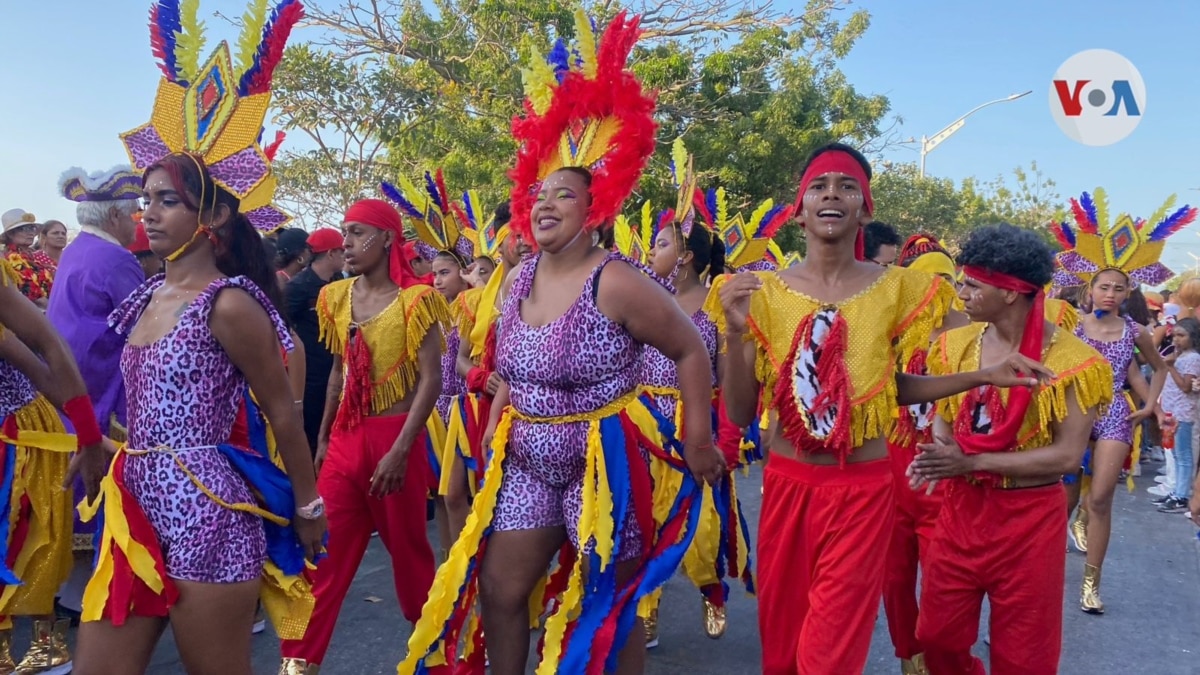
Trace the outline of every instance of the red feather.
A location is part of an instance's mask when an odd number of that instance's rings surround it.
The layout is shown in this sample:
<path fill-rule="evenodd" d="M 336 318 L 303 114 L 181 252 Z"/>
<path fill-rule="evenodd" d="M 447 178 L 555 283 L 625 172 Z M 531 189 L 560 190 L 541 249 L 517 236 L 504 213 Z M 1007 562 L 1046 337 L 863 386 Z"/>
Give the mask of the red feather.
<path fill-rule="evenodd" d="M 1049 226 L 1051 232 L 1064 250 L 1072 250 L 1074 247 L 1065 233 L 1062 224 L 1053 221 Z"/>
<path fill-rule="evenodd" d="M 703 222 L 707 223 L 711 228 L 716 226 L 713 215 L 709 210 L 704 192 L 698 188 L 693 192 L 693 205 Z"/>
<path fill-rule="evenodd" d="M 762 229 L 759 239 L 769 239 L 773 238 L 780 228 L 793 217 L 795 210 L 795 205 L 789 205 L 777 213 Z"/>
<path fill-rule="evenodd" d="M 1080 232 L 1092 234 L 1097 234 L 1097 229 L 1096 224 L 1092 222 L 1086 212 L 1076 198 L 1070 198 L 1072 213 L 1079 228 Z"/>
<path fill-rule="evenodd" d="M 273 162 L 279 148 L 286 137 L 285 131 L 277 131 L 273 142 L 264 148 L 263 152 L 269 162 Z"/>
<path fill-rule="evenodd" d="M 157 2 L 152 5 L 149 16 L 150 40 L 153 54 L 157 60 L 158 66 L 166 78 L 173 81 L 175 77 L 175 73 L 170 70 L 166 63 L 167 55 L 166 50 L 165 39 L 162 34 L 159 22 L 159 5 Z"/>
<path fill-rule="evenodd" d="M 248 94 L 257 94 L 269 92 L 274 70 L 281 61 L 288 38 L 292 29 L 304 16 L 304 6 L 299 2 L 295 2 L 284 9 L 279 15 L 275 22 L 266 48 L 265 55 L 260 61 L 259 70 L 255 75 L 248 88 Z"/>
<path fill-rule="evenodd" d="M 447 213 L 451 211 L 450 207 L 451 202 L 448 198 L 448 192 L 444 180 L 442 168 L 438 168 L 435 174 L 435 182 L 440 198 L 441 202 L 444 206 L 444 208 Z M 454 242 L 450 242 L 451 246 Z"/>

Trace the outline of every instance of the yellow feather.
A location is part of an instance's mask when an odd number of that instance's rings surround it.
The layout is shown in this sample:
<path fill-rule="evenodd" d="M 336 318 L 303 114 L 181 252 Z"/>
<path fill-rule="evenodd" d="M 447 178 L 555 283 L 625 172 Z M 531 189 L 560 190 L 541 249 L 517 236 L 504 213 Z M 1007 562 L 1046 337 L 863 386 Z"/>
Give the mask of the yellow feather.
<path fill-rule="evenodd" d="M 541 115 L 549 108 L 557 81 L 553 68 L 546 61 L 542 56 L 535 51 L 531 51 L 529 68 L 522 69 L 522 77 L 524 89 L 527 97 L 530 101 L 535 113 Z"/>
<path fill-rule="evenodd" d="M 589 17 L 583 9 L 577 9 L 575 13 L 575 20 L 579 55 L 582 62 L 581 69 L 587 79 L 595 79 L 597 72 L 597 50 L 595 37 Z"/>
<path fill-rule="evenodd" d="M 1146 226 L 1148 228 L 1147 233 L 1155 227 L 1167 217 L 1168 213 L 1175 205 L 1177 198 L 1176 194 L 1171 194 L 1164 204 L 1157 209 L 1147 221 Z"/>
<path fill-rule="evenodd" d="M 767 199 L 752 212 L 747 228 L 749 233 L 757 232 L 765 215 L 774 207 L 773 200 Z"/>
<path fill-rule="evenodd" d="M 671 156 L 673 168 L 673 179 L 676 186 L 680 186 L 684 183 L 687 164 L 688 164 L 689 155 L 685 146 L 681 138 L 676 138 L 673 143 Z"/>
<path fill-rule="evenodd" d="M 633 234 L 631 225 L 628 218 L 622 214 L 617 216 L 614 222 L 614 241 L 617 251 L 626 256 L 631 256 Z"/>
<path fill-rule="evenodd" d="M 1093 203 L 1095 208 L 1099 232 L 1107 231 L 1109 224 L 1109 206 L 1106 191 L 1102 188 L 1097 187 L 1092 194 Z"/>
<path fill-rule="evenodd" d="M 645 201 L 642 206 L 640 228 L 640 237 L 647 245 L 652 247 L 654 244 L 654 217 L 652 205 L 650 201 Z"/>
<path fill-rule="evenodd" d="M 728 221 L 728 215 L 726 193 L 723 187 L 717 188 L 716 197 L 717 213 L 713 215 L 717 221 L 719 230 L 723 231 Z"/>
<path fill-rule="evenodd" d="M 178 67 L 183 74 L 184 78 L 190 81 L 198 75 L 200 67 L 200 55 L 205 43 L 205 24 L 197 19 L 199 0 L 183 0 L 180 4 L 180 14 L 181 30 L 176 39 L 175 55 Z"/>
<path fill-rule="evenodd" d="M 267 17 L 268 0 L 253 0 L 242 17 L 243 26 L 238 42 L 238 48 L 235 69 L 239 76 L 249 70 L 253 63 L 260 44 Z"/>

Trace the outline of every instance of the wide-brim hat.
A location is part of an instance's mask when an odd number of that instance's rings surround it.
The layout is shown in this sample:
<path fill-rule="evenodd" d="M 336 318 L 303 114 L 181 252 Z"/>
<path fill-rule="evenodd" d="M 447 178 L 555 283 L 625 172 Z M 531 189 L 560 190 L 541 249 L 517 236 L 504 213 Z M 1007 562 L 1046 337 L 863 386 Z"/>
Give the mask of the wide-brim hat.
<path fill-rule="evenodd" d="M 3 232 L 6 234 L 22 227 L 40 225 L 34 215 L 22 209 L 17 208 L 6 211 L 0 217 L 0 223 L 3 227 Z"/>

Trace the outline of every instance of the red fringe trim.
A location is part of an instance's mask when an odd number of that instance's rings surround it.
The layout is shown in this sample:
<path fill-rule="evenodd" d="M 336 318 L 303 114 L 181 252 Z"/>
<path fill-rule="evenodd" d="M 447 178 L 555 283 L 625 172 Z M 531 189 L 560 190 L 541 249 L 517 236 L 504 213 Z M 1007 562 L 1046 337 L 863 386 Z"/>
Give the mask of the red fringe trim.
<path fill-rule="evenodd" d="M 371 355 L 366 339 L 362 336 L 360 331 L 352 330 L 343 355 L 346 371 L 343 397 L 335 419 L 334 428 L 338 430 L 346 430 L 354 428 L 364 418 L 369 415 L 371 408 Z"/>
<path fill-rule="evenodd" d="M 916 443 L 928 440 L 931 436 L 931 430 L 919 431 L 912 413 L 908 406 L 900 406 L 898 418 L 892 438 L 902 445 L 911 446 Z M 918 349 L 913 354 L 903 372 L 913 375 L 927 375 L 927 350 Z"/>
<path fill-rule="evenodd" d="M 121 550 L 115 546 L 111 549 L 114 557 L 114 572 L 109 591 L 109 597 L 102 615 L 115 626 L 122 626 L 130 616 L 155 617 L 166 617 L 178 598 L 178 590 L 173 581 L 167 576 L 162 552 L 155 531 L 144 512 L 124 484 L 125 455 L 120 455 L 112 466 L 113 478 L 122 495 L 125 516 L 133 539 L 145 546 L 154 560 L 156 570 L 165 584 L 162 594 L 156 593 L 135 575 L 127 559 Z"/>
<path fill-rule="evenodd" d="M 782 369 L 783 374 L 776 383 L 775 400 L 783 404 L 777 406 L 780 429 L 786 439 L 799 451 L 810 453 L 829 452 L 835 455 L 842 467 L 853 450 L 850 431 L 851 415 L 850 394 L 851 384 L 847 367 L 844 360 L 848 336 L 848 327 L 844 318 L 838 314 L 816 356 L 817 376 L 821 391 L 808 414 L 813 417 L 821 416 L 832 407 L 837 411 L 830 436 L 823 440 L 814 437 L 809 430 L 804 411 L 793 393 L 792 379 L 797 359 L 803 347 L 811 340 L 816 314 L 811 314 L 802 321 L 796 332 L 791 349 Z"/>

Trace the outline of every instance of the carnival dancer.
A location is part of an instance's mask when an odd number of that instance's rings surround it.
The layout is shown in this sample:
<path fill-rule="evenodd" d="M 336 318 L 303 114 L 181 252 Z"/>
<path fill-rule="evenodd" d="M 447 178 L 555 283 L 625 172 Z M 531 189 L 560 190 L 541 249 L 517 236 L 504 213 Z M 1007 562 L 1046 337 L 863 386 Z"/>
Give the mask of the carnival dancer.
<path fill-rule="evenodd" d="M 3 228 L 0 238 L 0 243 L 4 248 L 4 257 L 20 278 L 19 288 L 26 297 L 44 310 L 47 306 L 54 278 L 55 262 L 33 248 L 37 234 L 41 227 L 33 214 L 20 209 L 11 209 L 0 215 L 0 224 Z"/>
<path fill-rule="evenodd" d="M 1084 317 L 1074 333 L 1106 357 L 1113 370 L 1113 403 L 1096 421 L 1091 437 L 1090 466 L 1091 474 L 1084 503 L 1071 528 L 1087 533 L 1082 545 L 1087 551 L 1079 606 L 1085 613 L 1102 614 L 1105 609 L 1099 594 L 1101 571 L 1111 532 L 1112 501 L 1120 473 L 1135 446 L 1134 429 L 1153 414 L 1168 372 L 1148 330 L 1123 314 L 1121 308 L 1134 283 L 1157 285 L 1167 281 L 1173 273 L 1159 262 L 1166 238 L 1196 219 L 1196 210 L 1185 206 L 1168 214 L 1176 201 L 1173 195 L 1146 222 L 1122 213 L 1113 224 L 1109 222 L 1107 196 L 1100 188 L 1071 201 L 1073 222 L 1053 223 L 1051 229 L 1065 248 L 1057 257 L 1059 267 L 1054 279 L 1057 286 L 1085 285 L 1090 295 L 1092 311 Z M 1142 409 L 1134 411 L 1131 400 L 1124 390 L 1136 349 L 1154 370 Z M 1082 486 L 1082 480 L 1075 482 L 1076 489 Z M 1072 495 L 1070 507 L 1078 500 Z"/>
<path fill-rule="evenodd" d="M 698 516 L 698 480 L 717 482 L 725 468 L 710 439 L 711 364 L 695 327 L 666 291 L 619 256 L 599 247 L 598 228 L 610 226 L 654 150 L 653 102 L 625 66 L 639 32 L 637 21 L 619 12 L 597 40 L 588 17 L 580 10 L 575 21 L 579 45 L 573 56 L 560 40 L 549 64 L 534 63 L 527 79 L 527 116 L 513 123 L 519 147 L 512 194 L 513 230 L 534 239 L 540 252 L 520 265 L 506 297 L 496 336 L 497 371 L 504 381 L 491 408 L 491 454 L 484 482 L 466 526 L 440 571 L 399 672 L 414 673 L 455 660 L 462 629 L 478 593 L 492 674 L 523 675 L 528 655 L 531 611 L 540 616 L 544 598 L 555 598 L 542 651 L 540 673 L 643 672 L 645 648 L 636 611 L 640 598 L 666 581 L 678 565 Z M 705 413 L 686 416 L 684 455 L 692 477 L 685 478 L 671 519 L 655 533 L 647 452 L 663 453 L 664 442 L 674 449 L 677 469 L 685 472 L 669 421 L 658 417 L 639 386 L 641 352 L 648 343 L 676 362 L 684 406 Z M 557 553 L 560 567 L 549 587 L 539 585 Z"/>
<path fill-rule="evenodd" d="M 332 283 L 322 289 L 318 307 L 322 338 L 334 356 L 333 371 L 343 376 L 330 378 L 317 455 L 318 489 L 325 500 L 329 522 L 328 556 L 315 573 L 313 615 L 303 639 L 283 641 L 281 675 L 311 673 L 325 658 L 342 604 L 372 535 L 376 530 L 391 556 L 396 593 L 405 619 L 416 623 L 434 576 L 434 556 L 424 528 L 430 469 L 425 444 L 426 424 L 441 390 L 440 357 L 444 345 L 439 326 L 449 318 L 445 302 L 432 287 L 419 284 L 403 254 L 404 240 L 401 215 L 384 200 L 366 199 L 351 206 L 344 218 L 346 260 L 357 277 Z"/>
<path fill-rule="evenodd" d="M 916 453 L 917 444 L 931 441 L 936 408 L 933 402 L 899 407 L 897 422 L 888 440 L 888 452 L 894 477 L 895 519 L 889 544 L 884 581 L 883 601 L 889 632 L 897 658 L 901 659 L 901 672 L 907 675 L 920 675 L 927 672 L 924 662 L 924 651 L 916 637 L 919 610 L 917 592 L 918 568 L 925 565 L 942 504 L 943 485 L 934 490 L 916 491 L 909 489 L 907 471 Z M 955 261 L 933 234 L 919 233 L 907 238 L 895 259 L 900 266 L 938 276 L 953 285 L 956 274 Z M 956 298 L 941 326 L 933 331 L 932 338 L 949 329 L 967 325 L 971 322 L 963 312 L 962 302 Z M 913 375 L 926 375 L 927 349 L 917 347 L 903 367 L 904 372 Z"/>
<path fill-rule="evenodd" d="M 87 386 L 99 426 L 108 437 L 120 443 L 125 440 L 126 411 L 125 388 L 119 365 L 124 339 L 109 326 L 108 317 L 146 278 L 135 256 L 126 249 L 135 239 L 136 227 L 133 215 L 140 210 L 141 178 L 127 165 L 119 165 L 106 171 L 88 172 L 80 168 L 67 169 L 59 179 L 59 193 L 74 204 L 80 232 L 64 251 L 56 273 L 55 288 L 46 315 L 72 351 Z M 77 558 L 70 578 L 61 590 L 59 601 L 66 614 L 76 616 L 82 611 L 83 593 L 92 572 L 94 556 L 95 523 L 85 523 L 75 517 L 73 545 Z M 83 500 L 84 490 L 81 482 L 74 486 L 76 504 Z"/>
<path fill-rule="evenodd" d="M 643 238 L 650 244 L 647 256 L 649 271 L 674 291 L 677 303 L 697 328 L 709 353 L 713 401 L 717 401 L 717 375 L 718 330 L 703 308 L 710 281 L 725 269 L 725 245 L 718 233 L 724 229 L 729 210 L 724 188 L 698 191 L 690 155 L 679 138 L 672 148 L 671 169 L 677 192 L 676 205 L 661 215 L 656 228 L 644 206 L 641 235 L 625 236 L 631 242 Z M 726 606 L 728 587 L 724 577 L 742 580 L 748 592 L 754 592 L 749 556 L 749 535 L 737 496 L 732 472 L 715 487 L 704 489 L 699 526 L 683 561 L 683 571 L 702 593 L 702 626 L 708 638 L 717 639 L 724 635 L 727 623 Z M 654 398 L 660 413 L 682 428 L 683 414 L 674 362 L 652 347 L 643 351 L 641 381 Z M 682 477 L 665 462 L 652 458 L 656 520 L 666 520 Z M 658 645 L 658 611 L 661 589 L 644 598 L 639 612 L 645 625 L 648 649 Z M 731 469 L 739 463 L 742 432 L 734 426 L 719 430 L 711 410 L 713 440 L 723 451 L 727 445 L 719 437 L 722 433 L 732 436 L 732 449 L 724 459 Z M 781 224 L 790 217 L 790 209 L 779 209 L 780 217 L 766 219 Z"/>
<path fill-rule="evenodd" d="M 397 185 L 385 182 L 381 184 L 381 191 L 409 220 L 417 235 L 416 251 L 430 263 L 432 279 L 431 284 L 447 302 L 452 304 L 469 286 L 464 276 L 470 264 L 473 245 L 463 234 L 466 216 L 459 205 L 450 199 L 440 168 L 435 174 L 425 173 L 422 189 L 401 175 Z M 465 379 L 457 373 L 459 337 L 456 325 L 451 321 L 441 327 L 446 347 L 441 355 L 441 390 L 435 406 L 436 415 L 430 415 L 427 422 L 426 449 L 431 483 L 429 487 L 439 539 L 439 560 L 444 560 L 453 541 L 445 501 L 439 490 L 442 480 L 442 456 L 446 444 L 447 426 L 453 399 L 466 391 Z"/>
<path fill-rule="evenodd" d="M 498 272 L 490 275 L 485 286 L 461 293 L 451 308 L 459 333 L 456 363 L 457 373 L 466 382 L 466 393 L 451 400 L 439 493 L 445 498 L 449 518 L 451 542 L 456 541 L 466 522 L 471 503 L 485 475 L 486 451 L 482 446 L 492 401 L 501 383 L 495 364 L 495 331 L 503 301 L 504 280 L 532 250 L 522 237 L 510 233 L 509 222 L 511 214 L 507 201 L 498 206 L 489 220 L 482 224 L 477 213 L 479 202 L 477 194 L 469 192 L 464 195 L 463 205 L 468 225 L 464 235 L 473 242 L 476 259 L 499 257 L 501 262 Z"/>
<path fill-rule="evenodd" d="M 1000 386 L 1032 385 L 1045 369 L 1021 356 L 987 370 L 939 378 L 913 376 L 896 372 L 916 348 L 926 348 L 955 296 L 948 284 L 921 272 L 862 261 L 861 228 L 871 221 L 870 166 L 860 152 L 839 143 L 819 148 L 806 165 L 800 185 L 800 220 L 808 234 L 806 259 L 781 273 L 742 274 L 717 280 L 707 305 L 729 345 L 721 385 L 730 420 L 742 426 L 754 420 L 759 391 L 772 420 L 758 543 L 759 624 L 763 647 L 763 671 L 766 675 L 859 672 L 864 667 L 883 583 L 885 559 L 894 517 L 893 479 L 885 443 L 897 406 L 933 400 L 988 383 Z"/>
<path fill-rule="evenodd" d="M 128 442 L 115 457 L 103 485 L 102 502 L 87 504 L 83 515 L 93 517 L 103 508 L 103 524 L 95 572 L 86 592 L 75 673 L 144 673 L 166 622 L 170 622 L 185 669 L 195 673 L 250 674 L 250 638 L 259 596 L 281 637 L 304 631 L 313 599 L 301 574 L 320 551 L 325 526 L 310 455 L 281 354 L 292 342 L 268 295 L 279 292 L 259 231 L 270 231 L 287 222 L 287 215 L 271 204 L 275 183 L 258 140 L 270 99 L 270 80 L 291 28 L 304 12 L 298 3 L 286 2 L 267 20 L 265 4 L 247 12 L 242 44 L 264 41 L 234 70 L 227 43 L 221 43 L 203 67 L 188 46 L 203 41 L 194 6 L 159 2 L 152 11 L 151 35 L 163 72 L 151 122 L 121 136 L 136 170 L 143 171 L 144 222 L 153 251 L 168 262 L 165 275 L 148 280 L 113 313 L 113 327 L 128 339 L 120 364 L 127 387 Z M 286 474 L 271 461 L 265 429 L 252 429 L 253 448 L 234 447 L 228 443 L 236 415 L 252 389 L 287 468 Z"/>
<path fill-rule="evenodd" d="M 1002 364 L 1015 349 L 1056 373 L 1048 384 L 1033 393 L 1023 388 L 982 387 L 939 401 L 933 443 L 922 443 L 911 467 L 913 489 L 925 491 L 940 482 L 948 483 L 938 524 L 923 564 L 921 607 L 917 635 L 925 649 L 929 671 L 935 675 L 985 674 L 983 663 L 969 652 L 978 635 L 982 599 L 986 593 L 990 606 L 990 672 L 996 675 L 1057 674 L 1062 640 L 1062 596 L 1064 585 L 1066 497 L 1061 484 L 1063 475 L 1076 471 L 1097 414 L 1112 398 L 1112 370 L 1102 356 L 1077 337 L 1045 320 L 1043 287 L 1054 273 L 1053 252 L 1037 234 L 1007 224 L 976 229 L 969 235 L 958 258 L 965 275 L 960 297 L 973 324 L 941 334 L 931 351 L 928 363 L 932 375 L 948 375 Z"/>
<path fill-rule="evenodd" d="M 103 473 L 102 439 L 84 383 L 67 349 L 40 311 L 15 289 L 19 278 L 5 261 L 0 261 L 0 301 L 7 311 L 3 319 L 15 331 L 0 330 L 0 420 L 3 424 L 4 471 L 0 486 L 4 498 L 0 508 L 5 530 L 0 557 L 0 672 L 51 675 L 70 672 L 72 661 L 67 642 L 69 619 L 55 620 L 54 612 L 55 595 L 71 570 L 72 491 L 68 489 L 72 450 L 87 446 L 86 458 L 92 461 L 89 478 L 94 492 Z M 18 665 L 11 654 L 13 616 L 33 617 L 33 634 L 30 647 Z M 61 409 L 77 431 L 79 437 L 68 435 L 55 407 Z"/>

